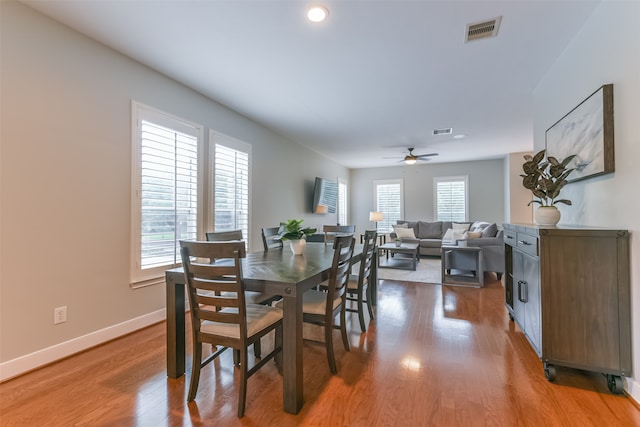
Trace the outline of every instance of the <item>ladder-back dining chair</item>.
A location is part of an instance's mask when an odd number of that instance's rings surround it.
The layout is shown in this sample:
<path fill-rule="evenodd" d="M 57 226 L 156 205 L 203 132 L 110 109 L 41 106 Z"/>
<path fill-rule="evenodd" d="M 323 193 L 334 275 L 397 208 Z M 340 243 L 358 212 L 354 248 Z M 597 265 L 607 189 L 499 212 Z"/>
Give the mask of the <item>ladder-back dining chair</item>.
<path fill-rule="evenodd" d="M 266 228 L 262 228 L 262 238 L 263 242 L 264 250 L 267 251 L 271 249 L 283 249 L 283 243 L 281 240 L 277 239 L 280 235 L 280 227 L 268 227 Z"/>
<path fill-rule="evenodd" d="M 357 275 L 350 275 L 347 287 L 347 301 L 357 303 L 357 309 L 347 307 L 346 310 L 350 312 L 357 312 L 362 333 L 366 332 L 366 328 L 364 314 L 364 304 L 366 303 L 371 321 L 374 319 L 374 315 L 371 303 L 372 299 L 371 290 L 376 288 L 370 282 L 376 248 L 377 234 L 377 230 L 366 230 L 364 236 L 364 240 L 363 253 L 360 261 Z"/>
<path fill-rule="evenodd" d="M 325 246 L 332 244 L 337 236 L 352 235 L 355 233 L 356 225 L 324 225 L 323 228 Z"/>
<path fill-rule="evenodd" d="M 306 291 L 303 295 L 303 321 L 309 323 L 323 326 L 325 333 L 325 342 L 328 364 L 332 374 L 336 374 L 337 370 L 333 346 L 333 329 L 340 329 L 345 350 L 350 351 L 346 328 L 346 291 L 351 265 L 351 259 L 353 255 L 355 240 L 352 236 L 336 236 L 334 243 L 334 254 L 329 279 L 325 284 L 326 292 L 313 289 Z M 335 316 L 340 313 L 340 325 L 335 325 Z"/>
<path fill-rule="evenodd" d="M 193 354 L 192 370 L 187 401 L 193 401 L 196 397 L 201 370 L 230 346 L 239 354 L 240 385 L 237 417 L 242 417 L 245 411 L 247 379 L 277 355 L 276 362 L 281 370 L 282 328 L 282 311 L 274 307 L 246 303 L 241 261 L 246 255 L 245 242 L 211 242 L 181 241 L 181 253 L 188 293 L 192 326 Z M 275 329 L 275 341 L 273 350 L 258 361 L 249 370 L 248 346 L 259 342 L 261 338 Z M 202 361 L 203 342 L 219 348 Z M 232 263 L 216 264 L 209 261 L 216 258 L 231 259 Z"/>

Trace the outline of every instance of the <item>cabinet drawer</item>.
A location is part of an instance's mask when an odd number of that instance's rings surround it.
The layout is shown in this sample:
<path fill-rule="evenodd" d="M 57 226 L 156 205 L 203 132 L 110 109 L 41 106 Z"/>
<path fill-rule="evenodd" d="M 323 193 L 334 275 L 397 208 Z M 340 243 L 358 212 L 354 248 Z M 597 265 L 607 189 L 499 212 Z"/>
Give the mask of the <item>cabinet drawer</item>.
<path fill-rule="evenodd" d="M 522 233 L 517 233 L 516 247 L 520 250 L 524 252 L 534 256 L 538 256 L 538 237 Z"/>
<path fill-rule="evenodd" d="M 517 233 L 514 231 L 508 230 L 504 230 L 503 233 L 505 245 L 506 244 L 516 247 L 516 241 Z"/>

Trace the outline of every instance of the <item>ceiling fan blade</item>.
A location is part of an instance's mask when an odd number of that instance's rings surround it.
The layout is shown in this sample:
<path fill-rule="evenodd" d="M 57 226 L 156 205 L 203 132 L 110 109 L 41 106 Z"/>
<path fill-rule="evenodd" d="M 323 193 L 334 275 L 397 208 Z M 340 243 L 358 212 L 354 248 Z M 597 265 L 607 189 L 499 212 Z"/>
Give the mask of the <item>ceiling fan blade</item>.
<path fill-rule="evenodd" d="M 421 158 L 426 158 L 439 155 L 437 154 L 439 153 L 427 153 L 429 154 L 424 154 L 416 155 L 416 157 Z"/>

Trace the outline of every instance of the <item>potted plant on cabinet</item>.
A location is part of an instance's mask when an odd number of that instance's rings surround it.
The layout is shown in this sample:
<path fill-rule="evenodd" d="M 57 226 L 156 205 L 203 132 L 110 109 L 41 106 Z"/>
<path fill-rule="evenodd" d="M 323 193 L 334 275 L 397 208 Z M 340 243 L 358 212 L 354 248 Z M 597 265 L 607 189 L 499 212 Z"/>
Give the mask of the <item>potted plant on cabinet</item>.
<path fill-rule="evenodd" d="M 559 199 L 560 193 L 562 189 L 567 183 L 567 178 L 575 168 L 566 168 L 576 155 L 571 155 L 560 161 L 552 156 L 545 157 L 545 149 L 533 155 L 524 155 L 525 162 L 523 166 L 524 175 L 520 175 L 523 179 L 523 185 L 526 189 L 530 190 L 535 198 L 527 204 L 536 203 L 540 205 L 535 212 L 535 222 L 539 225 L 556 225 L 560 219 L 560 212 L 555 205 L 559 203 L 571 205 L 571 201 L 567 199 Z"/>
<path fill-rule="evenodd" d="M 281 232 L 278 239 L 282 241 L 289 241 L 290 247 L 294 255 L 301 255 L 304 253 L 304 249 L 306 245 L 306 238 L 316 232 L 318 228 L 311 228 L 309 227 L 303 228 L 302 225 L 303 220 L 291 219 L 280 223 Z"/>

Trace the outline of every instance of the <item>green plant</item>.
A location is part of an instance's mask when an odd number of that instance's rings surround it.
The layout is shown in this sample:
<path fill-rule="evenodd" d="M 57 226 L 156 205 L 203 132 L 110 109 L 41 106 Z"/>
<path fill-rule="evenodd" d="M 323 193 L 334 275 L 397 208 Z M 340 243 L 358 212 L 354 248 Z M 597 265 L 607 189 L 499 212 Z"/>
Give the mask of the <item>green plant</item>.
<path fill-rule="evenodd" d="M 311 227 L 302 228 L 302 224 L 303 220 L 297 220 L 291 219 L 280 223 L 281 232 L 278 240 L 286 241 L 287 240 L 294 240 L 305 239 L 316 232 L 318 228 L 309 228 Z"/>
<path fill-rule="evenodd" d="M 545 149 L 533 155 L 524 155 L 525 162 L 523 166 L 524 175 L 520 175 L 523 179 L 523 185 L 526 189 L 530 190 L 536 199 L 529 201 L 528 206 L 532 203 L 537 203 L 543 206 L 553 206 L 558 203 L 569 205 L 573 203 L 567 199 L 558 199 L 561 190 L 567 183 L 568 176 L 573 172 L 574 168 L 567 168 L 568 164 L 577 156 L 571 155 L 560 161 L 554 157 L 548 156 L 545 160 Z"/>

